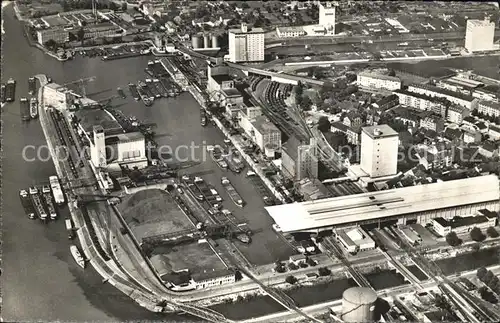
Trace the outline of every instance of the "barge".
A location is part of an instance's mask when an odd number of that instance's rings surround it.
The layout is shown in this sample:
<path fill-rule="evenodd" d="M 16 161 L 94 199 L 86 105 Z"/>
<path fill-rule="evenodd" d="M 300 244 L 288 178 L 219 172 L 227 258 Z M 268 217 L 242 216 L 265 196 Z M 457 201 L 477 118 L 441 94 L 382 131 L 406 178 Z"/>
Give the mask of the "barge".
<path fill-rule="evenodd" d="M 135 101 L 138 101 L 140 98 L 140 96 L 138 92 L 137 85 L 132 83 L 129 83 L 128 86 L 129 86 L 129 90 L 131 94 Z"/>
<path fill-rule="evenodd" d="M 42 191 L 42 196 L 46 206 L 47 207 L 49 216 L 51 220 L 55 220 L 57 217 L 56 209 L 55 209 L 52 195 L 51 194 L 51 190 L 49 186 L 43 186 Z"/>
<path fill-rule="evenodd" d="M 257 190 L 261 196 L 263 200 L 265 205 L 270 206 L 275 205 L 273 197 L 270 194 L 262 181 L 256 173 L 252 171 L 248 171 L 246 175 L 247 178 L 250 182 Z"/>
<path fill-rule="evenodd" d="M 164 98 L 168 97 L 168 93 L 167 92 L 161 83 L 159 79 L 153 79 L 153 86 L 155 87 L 158 94 L 158 97 L 156 98 L 164 97 Z"/>
<path fill-rule="evenodd" d="M 30 77 L 28 80 L 28 92 L 30 95 L 34 95 L 36 90 L 36 81 L 34 77 Z"/>
<path fill-rule="evenodd" d="M 161 94 L 158 90 L 155 83 L 154 83 L 152 79 L 146 79 L 146 84 L 151 94 L 151 96 L 154 100 L 155 99 L 161 98 Z"/>
<path fill-rule="evenodd" d="M 41 200 L 40 195 L 38 188 L 34 187 L 30 187 L 30 195 L 36 212 L 41 221 L 46 221 L 47 219 L 47 214 Z"/>
<path fill-rule="evenodd" d="M 3 82 L 0 87 L 0 100 L 2 104 L 6 102 L 6 86 Z"/>
<path fill-rule="evenodd" d="M 152 105 L 153 104 L 153 100 L 150 97 L 146 91 L 145 83 L 139 82 L 137 89 L 139 95 L 145 105 L 146 106 L 148 107 Z"/>
<path fill-rule="evenodd" d="M 7 82 L 6 87 L 6 92 L 5 96 L 6 98 L 6 102 L 14 102 L 15 98 L 16 82 L 14 79 L 10 78 Z"/>
<path fill-rule="evenodd" d="M 28 121 L 31 119 L 30 112 L 30 104 L 27 98 L 21 98 L 20 101 L 20 110 L 21 120 L 24 121 Z"/>
<path fill-rule="evenodd" d="M 30 99 L 30 115 L 32 119 L 36 119 L 38 116 L 38 102 L 35 96 Z"/>
<path fill-rule="evenodd" d="M 219 146 L 211 146 L 207 147 L 207 150 L 209 150 L 212 160 L 222 169 L 227 169 L 228 167 L 228 165 L 222 156 L 222 152 Z"/>
<path fill-rule="evenodd" d="M 35 209 L 33 205 L 33 203 L 27 190 L 23 189 L 19 191 L 19 192 L 21 203 L 24 209 L 25 213 L 30 219 L 34 219 L 36 218 L 36 214 Z"/>
<path fill-rule="evenodd" d="M 207 119 L 206 112 L 202 109 L 201 108 L 200 113 L 201 124 L 204 128 L 207 124 Z"/>
<path fill-rule="evenodd" d="M 65 224 L 68 235 L 68 239 L 71 240 L 75 238 L 75 232 L 72 220 L 70 218 L 66 218 L 68 219 L 65 219 Z"/>
<path fill-rule="evenodd" d="M 243 207 L 244 205 L 244 201 L 231 183 L 229 179 L 226 177 L 222 177 L 221 182 L 222 186 L 223 186 L 233 202 L 239 207 Z"/>
<path fill-rule="evenodd" d="M 117 91 L 118 95 L 123 99 L 127 99 L 125 98 L 127 97 L 123 89 L 119 87 L 118 86 Z"/>
<path fill-rule="evenodd" d="M 235 173 L 239 174 L 243 170 L 245 166 L 240 155 L 239 154 L 235 149 L 229 149 L 229 152 L 224 157 L 227 162 L 228 166 L 229 169 Z"/>

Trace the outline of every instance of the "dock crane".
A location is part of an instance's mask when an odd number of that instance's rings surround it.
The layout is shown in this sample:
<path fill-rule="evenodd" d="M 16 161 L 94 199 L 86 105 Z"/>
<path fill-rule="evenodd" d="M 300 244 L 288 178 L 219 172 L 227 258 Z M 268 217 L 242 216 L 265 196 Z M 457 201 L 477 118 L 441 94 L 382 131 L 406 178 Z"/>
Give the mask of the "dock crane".
<path fill-rule="evenodd" d="M 89 76 L 91 77 L 81 78 L 80 79 L 70 82 L 69 82 L 59 86 L 58 88 L 66 87 L 66 86 L 74 84 L 79 84 L 80 88 L 83 97 L 86 97 L 86 84 L 94 81 L 97 78 L 94 76 Z"/>

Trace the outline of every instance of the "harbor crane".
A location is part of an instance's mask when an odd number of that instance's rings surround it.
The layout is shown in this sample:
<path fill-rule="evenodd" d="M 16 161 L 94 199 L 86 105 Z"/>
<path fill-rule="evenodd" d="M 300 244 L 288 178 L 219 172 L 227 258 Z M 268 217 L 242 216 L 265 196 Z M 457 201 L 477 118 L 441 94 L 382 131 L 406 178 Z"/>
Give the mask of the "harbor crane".
<path fill-rule="evenodd" d="M 86 97 L 86 84 L 94 81 L 97 78 L 94 76 L 89 76 L 91 77 L 81 78 L 80 79 L 70 82 L 69 82 L 59 86 L 58 88 L 66 87 L 66 86 L 74 84 L 79 84 L 82 96 L 85 97 Z"/>

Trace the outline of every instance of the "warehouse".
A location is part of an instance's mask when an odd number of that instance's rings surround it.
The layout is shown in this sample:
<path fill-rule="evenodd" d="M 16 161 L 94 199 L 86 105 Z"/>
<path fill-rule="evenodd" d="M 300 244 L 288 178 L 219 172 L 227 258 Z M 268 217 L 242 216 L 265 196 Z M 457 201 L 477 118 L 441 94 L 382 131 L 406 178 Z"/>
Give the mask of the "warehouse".
<path fill-rule="evenodd" d="M 424 224 L 431 223 L 433 218 L 440 217 L 450 219 L 456 216 L 467 216 L 473 214 L 481 209 L 487 209 L 491 211 L 499 211 L 500 190 L 496 174 L 471 178 L 401 188 L 304 202 L 266 207 L 267 211 L 284 233 L 297 232 L 318 232 L 338 227 L 344 227 L 367 223 L 378 223 L 390 221 L 397 221 L 402 224 L 409 222 L 416 222 Z"/>

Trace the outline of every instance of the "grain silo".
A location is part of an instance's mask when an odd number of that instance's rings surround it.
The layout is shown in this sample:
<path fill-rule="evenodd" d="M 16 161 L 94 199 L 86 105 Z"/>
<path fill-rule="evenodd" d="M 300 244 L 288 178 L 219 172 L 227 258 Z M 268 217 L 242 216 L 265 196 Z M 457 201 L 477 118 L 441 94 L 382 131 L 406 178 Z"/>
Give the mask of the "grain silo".
<path fill-rule="evenodd" d="M 206 34 L 203 36 L 204 48 L 211 48 L 211 42 L 210 35 L 208 34 Z"/>
<path fill-rule="evenodd" d="M 213 33 L 211 40 L 212 38 L 212 48 L 219 48 L 219 46 L 218 35 L 214 34 Z"/>
<path fill-rule="evenodd" d="M 197 49 L 202 47 L 203 45 L 202 46 L 203 39 L 198 35 L 193 35 L 192 38 L 192 45 L 193 49 Z"/>
<path fill-rule="evenodd" d="M 375 306 L 377 298 L 377 294 L 372 289 L 363 287 L 353 287 L 344 291 L 342 301 L 342 314 L 341 318 L 343 322 L 352 323 L 373 322 L 375 319 Z"/>

